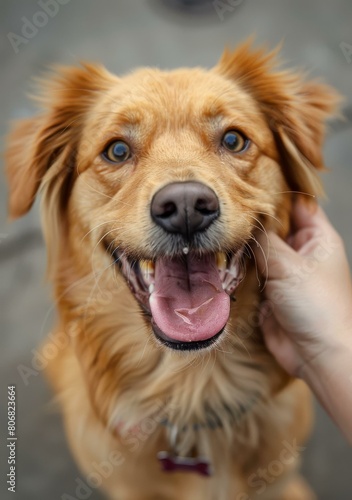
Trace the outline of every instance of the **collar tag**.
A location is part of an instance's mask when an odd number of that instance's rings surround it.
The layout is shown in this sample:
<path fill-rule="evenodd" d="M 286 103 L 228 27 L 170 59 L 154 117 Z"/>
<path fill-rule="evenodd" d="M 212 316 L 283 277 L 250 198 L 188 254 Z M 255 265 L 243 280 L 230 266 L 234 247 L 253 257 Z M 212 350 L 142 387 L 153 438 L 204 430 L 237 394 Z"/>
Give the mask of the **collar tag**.
<path fill-rule="evenodd" d="M 194 472 L 207 477 L 211 476 L 213 472 L 212 467 L 209 461 L 204 458 L 200 457 L 192 458 L 194 457 L 184 457 L 173 455 L 165 451 L 157 453 L 157 457 L 162 466 L 162 470 L 166 472 L 175 472 L 179 471 L 190 472 Z"/>

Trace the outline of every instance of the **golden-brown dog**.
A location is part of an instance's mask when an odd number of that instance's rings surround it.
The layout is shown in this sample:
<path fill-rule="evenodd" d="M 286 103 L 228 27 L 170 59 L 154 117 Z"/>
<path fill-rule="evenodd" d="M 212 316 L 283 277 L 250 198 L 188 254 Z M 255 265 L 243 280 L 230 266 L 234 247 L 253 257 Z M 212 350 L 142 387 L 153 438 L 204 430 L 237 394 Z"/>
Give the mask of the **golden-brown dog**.
<path fill-rule="evenodd" d="M 59 323 L 50 341 L 61 346 L 48 371 L 61 402 L 70 445 L 91 489 L 100 485 L 113 500 L 185 500 L 308 499 L 314 497 L 297 472 L 301 445 L 309 431 L 311 415 L 309 394 L 302 382 L 289 380 L 266 349 L 261 336 L 258 308 L 261 292 L 250 247 L 256 230 L 273 229 L 283 237 L 287 236 L 293 193 L 317 194 L 321 188 L 315 170 L 322 167 L 321 149 L 326 120 L 334 110 L 338 98 L 331 88 L 315 82 L 305 83 L 297 73 L 275 70 L 275 52 L 267 55 L 244 44 L 234 53 L 226 52 L 213 70 L 183 69 L 168 72 L 143 68 L 120 79 L 99 66 L 85 65 L 81 68 L 62 68 L 42 85 L 43 114 L 18 124 L 9 139 L 7 170 L 10 187 L 10 214 L 15 218 L 29 211 L 39 187 L 43 197 L 43 223 L 49 258 L 49 274 L 55 286 Z"/>

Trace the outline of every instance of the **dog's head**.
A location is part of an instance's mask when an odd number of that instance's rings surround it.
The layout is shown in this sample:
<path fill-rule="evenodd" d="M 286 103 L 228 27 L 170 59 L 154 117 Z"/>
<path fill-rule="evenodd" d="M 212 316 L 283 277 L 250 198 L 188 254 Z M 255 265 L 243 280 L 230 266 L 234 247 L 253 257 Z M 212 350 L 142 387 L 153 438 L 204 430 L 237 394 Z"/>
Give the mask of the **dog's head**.
<path fill-rule="evenodd" d="M 322 168 L 321 150 L 326 120 L 335 108 L 337 97 L 331 88 L 315 82 L 305 83 L 297 73 L 275 70 L 275 55 L 251 50 L 247 43 L 233 53 L 226 52 L 216 67 L 208 71 L 201 69 L 182 69 L 166 72 L 155 69 L 142 69 L 121 78 L 114 76 L 101 67 L 89 65 L 79 68 L 59 69 L 58 74 L 43 84 L 43 114 L 18 124 L 12 133 L 7 158 L 7 170 L 10 186 L 10 213 L 14 218 L 23 215 L 31 206 L 39 187 L 44 191 L 45 230 L 52 255 L 55 250 L 76 259 L 76 266 L 86 275 L 90 270 L 91 256 L 94 251 L 104 252 L 113 264 L 107 267 L 108 274 L 118 267 L 131 291 L 151 322 L 155 336 L 162 343 L 175 349 L 198 349 L 212 344 L 221 334 L 229 319 L 231 307 L 230 299 L 243 278 L 245 255 L 256 229 L 272 228 L 284 235 L 289 229 L 289 210 L 293 191 L 315 196 L 321 189 L 315 171 Z M 51 256 L 60 272 L 60 258 Z"/>

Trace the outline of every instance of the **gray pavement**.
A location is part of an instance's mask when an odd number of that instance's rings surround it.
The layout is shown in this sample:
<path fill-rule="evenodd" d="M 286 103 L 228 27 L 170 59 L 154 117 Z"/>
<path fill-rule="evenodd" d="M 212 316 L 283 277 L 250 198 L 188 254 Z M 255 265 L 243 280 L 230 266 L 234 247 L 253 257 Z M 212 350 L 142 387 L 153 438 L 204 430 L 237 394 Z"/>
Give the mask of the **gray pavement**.
<path fill-rule="evenodd" d="M 195 13 L 188 16 L 161 6 L 158 1 L 120 0 L 57 0 L 58 12 L 46 20 L 39 12 L 43 10 L 37 0 L 0 0 L 0 137 L 4 136 L 12 119 L 32 114 L 35 108 L 24 95 L 31 89 L 30 80 L 52 62 L 75 64 L 81 60 L 99 61 L 117 73 L 125 72 L 136 66 L 149 65 L 165 68 L 200 65 L 211 66 L 216 62 L 225 45 L 234 46 L 253 33 L 257 41 L 272 47 L 283 39 L 283 56 L 291 66 L 303 66 L 314 76 L 321 76 L 346 96 L 346 105 L 352 106 L 352 4 L 350 0 L 276 0 L 257 1 L 253 0 L 217 2 L 218 13 L 212 1 L 207 14 Z M 30 376 L 26 386 L 19 374 L 19 366 L 30 366 L 35 350 L 56 318 L 52 307 L 50 287 L 44 283 L 45 253 L 39 229 L 38 203 L 24 219 L 8 224 L 6 217 L 6 186 L 1 172 L 0 197 L 0 279 L 1 329 L 0 369 L 1 396 L 0 433 L 6 430 L 6 385 L 17 384 L 18 419 L 18 473 L 16 494 L 6 493 L 7 454 L 4 441 L 0 440 L 0 498 L 17 498 L 23 500 L 60 500 L 65 492 L 74 496 L 78 472 L 65 443 L 61 421 L 50 403 L 52 395 L 41 374 Z M 352 496 L 352 452 L 321 408 L 317 404 L 317 422 L 314 433 L 303 454 L 303 471 L 321 500 L 349 500 Z M 326 159 L 332 171 L 324 176 L 329 201 L 325 202 L 327 212 L 344 239 L 349 257 L 352 263 L 351 198 L 352 179 L 351 156 L 352 130 L 346 122 L 332 130 L 325 147 Z M 27 20 L 43 24 L 32 37 L 21 41 L 9 34 L 21 35 Z M 103 498 L 94 490 L 88 498 L 95 499 Z M 221 15 L 224 5 L 228 7 L 225 18 Z"/>

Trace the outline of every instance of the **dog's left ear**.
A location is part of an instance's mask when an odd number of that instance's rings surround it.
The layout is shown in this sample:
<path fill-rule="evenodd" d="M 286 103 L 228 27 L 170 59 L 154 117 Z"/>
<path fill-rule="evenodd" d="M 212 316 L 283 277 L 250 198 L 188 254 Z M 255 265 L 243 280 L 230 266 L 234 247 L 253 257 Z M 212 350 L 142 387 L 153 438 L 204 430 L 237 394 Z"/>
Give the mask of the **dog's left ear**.
<path fill-rule="evenodd" d="M 337 114 L 339 104 L 341 99 L 336 91 L 327 85 L 315 81 L 305 82 L 301 74 L 286 70 L 276 70 L 278 49 L 268 53 L 263 50 L 252 50 L 250 41 L 241 46 L 234 52 L 225 51 L 215 70 L 235 82 L 255 99 L 266 118 L 269 126 L 272 130 L 281 156 L 282 167 L 288 183 L 292 190 L 319 196 L 323 192 L 317 171 L 324 168 L 322 153 L 322 148 L 325 132 L 327 119 Z"/>

